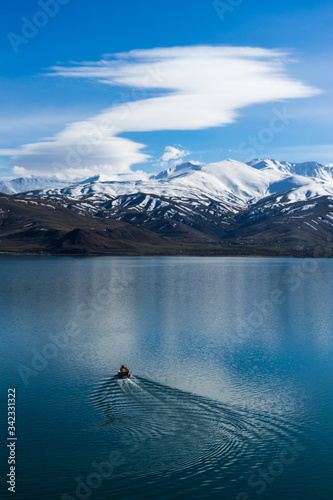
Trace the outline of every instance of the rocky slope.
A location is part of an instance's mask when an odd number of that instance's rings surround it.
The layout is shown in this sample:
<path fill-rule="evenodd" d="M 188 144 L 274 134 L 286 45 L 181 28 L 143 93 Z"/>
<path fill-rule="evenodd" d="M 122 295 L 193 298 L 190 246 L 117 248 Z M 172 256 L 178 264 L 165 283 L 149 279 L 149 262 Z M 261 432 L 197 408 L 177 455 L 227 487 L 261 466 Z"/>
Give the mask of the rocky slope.
<path fill-rule="evenodd" d="M 5 220 L 9 209 L 19 214 L 19 205 L 22 210 L 21 219 L 32 226 L 13 225 L 13 214 L 0 227 L 0 251 L 15 250 L 15 241 L 20 240 L 20 248 L 34 249 L 32 242 L 39 240 L 38 249 L 50 253 L 99 253 L 160 254 L 259 255 L 330 255 L 331 237 L 333 230 L 333 168 L 314 162 L 297 164 L 272 160 L 255 160 L 246 164 L 230 160 L 201 166 L 186 163 L 155 174 L 134 173 L 107 178 L 98 176 L 67 186 L 47 187 L 41 190 L 34 189 L 15 197 L 3 196 L 0 200 L 1 217 Z M 26 222 L 27 210 L 35 213 L 30 222 Z"/>

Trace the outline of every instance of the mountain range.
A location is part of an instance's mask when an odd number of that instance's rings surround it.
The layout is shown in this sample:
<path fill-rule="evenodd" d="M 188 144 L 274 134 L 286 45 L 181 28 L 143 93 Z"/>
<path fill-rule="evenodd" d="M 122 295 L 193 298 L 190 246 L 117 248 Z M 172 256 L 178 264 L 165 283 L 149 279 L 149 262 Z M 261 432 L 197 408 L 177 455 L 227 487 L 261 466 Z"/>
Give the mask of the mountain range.
<path fill-rule="evenodd" d="M 203 165 L 184 163 L 153 174 L 137 172 L 105 176 L 97 176 L 70 184 L 55 179 L 23 178 L 0 183 L 0 191 L 5 194 L 0 198 L 0 251 L 10 252 L 75 253 L 100 254 L 108 253 L 142 254 L 235 255 L 331 256 L 333 225 L 333 166 L 315 162 L 295 163 L 259 159 L 245 163 L 229 160 Z M 24 224 L 11 226 L 14 213 Z"/>

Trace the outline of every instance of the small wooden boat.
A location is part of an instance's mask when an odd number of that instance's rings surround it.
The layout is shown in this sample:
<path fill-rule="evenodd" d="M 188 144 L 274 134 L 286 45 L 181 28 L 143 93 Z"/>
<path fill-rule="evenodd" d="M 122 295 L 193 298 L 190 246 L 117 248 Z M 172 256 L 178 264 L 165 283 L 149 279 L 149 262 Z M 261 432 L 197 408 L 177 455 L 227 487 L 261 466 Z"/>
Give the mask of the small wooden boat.
<path fill-rule="evenodd" d="M 126 366 L 122 365 L 121 366 L 118 372 L 118 376 L 121 380 L 122 379 L 130 378 L 131 376 L 129 372 L 129 370 Z"/>

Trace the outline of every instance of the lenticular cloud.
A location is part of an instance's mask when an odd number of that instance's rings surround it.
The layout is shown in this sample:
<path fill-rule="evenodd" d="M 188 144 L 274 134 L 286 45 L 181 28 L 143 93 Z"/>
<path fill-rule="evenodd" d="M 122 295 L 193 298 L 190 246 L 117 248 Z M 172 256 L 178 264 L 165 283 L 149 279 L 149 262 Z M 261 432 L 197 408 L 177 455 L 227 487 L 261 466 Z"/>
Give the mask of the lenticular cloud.
<path fill-rule="evenodd" d="M 82 122 L 73 123 L 50 139 L 38 143 L 25 145 L 16 151 L 13 160 L 24 168 L 41 170 L 46 168 L 50 171 L 57 169 L 73 173 L 99 166 L 105 171 L 128 171 L 133 164 L 145 161 L 148 157 L 142 150 L 145 145 L 119 137 L 122 133 L 173 130 L 196 130 L 227 125 L 237 120 L 239 110 L 249 105 L 293 98 L 304 98 L 314 95 L 318 91 L 288 76 L 287 69 L 288 55 L 280 51 L 245 47 L 194 46 L 190 47 L 157 48 L 148 50 L 139 50 L 104 56 L 100 61 L 79 63 L 68 66 L 56 66 L 50 69 L 50 76 L 92 80 L 110 86 L 124 87 L 128 97 L 127 102 L 119 103 L 110 100 L 110 106 L 101 113 Z"/>

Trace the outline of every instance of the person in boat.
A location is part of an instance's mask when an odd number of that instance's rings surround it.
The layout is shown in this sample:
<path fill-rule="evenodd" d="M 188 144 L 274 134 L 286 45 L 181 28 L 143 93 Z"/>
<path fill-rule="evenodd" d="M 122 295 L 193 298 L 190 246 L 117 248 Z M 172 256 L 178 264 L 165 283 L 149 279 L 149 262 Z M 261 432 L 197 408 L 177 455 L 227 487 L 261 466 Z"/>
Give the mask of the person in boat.
<path fill-rule="evenodd" d="M 119 372 L 120 376 L 125 378 L 130 376 L 129 371 L 129 370 L 126 366 L 122 365 L 121 366 Z"/>

